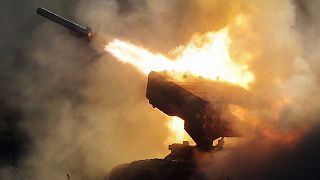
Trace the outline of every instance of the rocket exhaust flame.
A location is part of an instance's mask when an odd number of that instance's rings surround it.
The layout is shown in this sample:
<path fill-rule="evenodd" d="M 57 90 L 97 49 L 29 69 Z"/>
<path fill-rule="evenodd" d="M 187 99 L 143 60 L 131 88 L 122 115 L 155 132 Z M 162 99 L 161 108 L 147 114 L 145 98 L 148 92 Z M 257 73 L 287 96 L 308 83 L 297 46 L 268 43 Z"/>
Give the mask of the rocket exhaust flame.
<path fill-rule="evenodd" d="M 153 53 L 141 47 L 136 46 L 128 42 L 122 41 L 117 39 L 112 41 L 104 47 L 110 53 L 122 62 L 131 64 L 144 73 L 147 74 L 152 71 L 161 71 L 165 70 L 179 72 L 187 72 L 195 75 L 214 80 L 218 79 L 240 85 L 245 88 L 248 88 L 250 83 L 254 80 L 254 77 L 246 65 L 235 63 L 230 57 L 228 48 L 230 41 L 228 34 L 228 28 L 224 28 L 218 32 L 210 32 L 204 35 L 200 35 L 194 36 L 188 44 L 184 46 L 178 47 L 172 51 L 176 57 L 175 59 L 171 59 L 161 54 Z"/>
<path fill-rule="evenodd" d="M 117 57 L 120 61 L 134 65 L 134 66 L 140 70 L 145 74 L 147 74 L 152 71 L 161 71 L 166 69 L 170 69 L 173 62 L 174 61 L 172 61 L 166 57 L 160 54 L 155 54 L 143 48 L 139 47 L 127 42 L 116 39 L 105 46 L 105 50 L 112 54 L 113 56 Z"/>

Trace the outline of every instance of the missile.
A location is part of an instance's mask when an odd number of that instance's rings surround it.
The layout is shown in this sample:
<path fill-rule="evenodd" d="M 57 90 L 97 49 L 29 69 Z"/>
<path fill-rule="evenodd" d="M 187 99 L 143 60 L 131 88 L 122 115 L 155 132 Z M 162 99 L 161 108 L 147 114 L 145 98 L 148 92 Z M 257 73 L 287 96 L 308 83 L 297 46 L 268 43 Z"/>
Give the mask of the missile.
<path fill-rule="evenodd" d="M 93 40 L 93 33 L 91 28 L 89 27 L 85 27 L 73 22 L 62 17 L 46 9 L 42 8 L 38 8 L 37 10 L 37 14 L 50 20 L 70 30 L 77 36 L 81 38 L 85 38 L 90 41 L 92 38 Z"/>

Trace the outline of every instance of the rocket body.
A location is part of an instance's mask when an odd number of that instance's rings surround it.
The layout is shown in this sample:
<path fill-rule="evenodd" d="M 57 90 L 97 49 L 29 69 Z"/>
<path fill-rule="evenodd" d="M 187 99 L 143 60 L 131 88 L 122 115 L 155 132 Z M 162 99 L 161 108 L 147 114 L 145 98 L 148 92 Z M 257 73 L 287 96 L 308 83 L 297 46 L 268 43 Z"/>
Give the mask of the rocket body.
<path fill-rule="evenodd" d="M 42 8 L 38 8 L 37 10 L 37 14 L 38 14 L 68 29 L 74 32 L 77 36 L 86 38 L 90 41 L 93 37 L 93 33 L 91 28 L 82 26 L 78 24 L 64 18 L 46 9 Z"/>

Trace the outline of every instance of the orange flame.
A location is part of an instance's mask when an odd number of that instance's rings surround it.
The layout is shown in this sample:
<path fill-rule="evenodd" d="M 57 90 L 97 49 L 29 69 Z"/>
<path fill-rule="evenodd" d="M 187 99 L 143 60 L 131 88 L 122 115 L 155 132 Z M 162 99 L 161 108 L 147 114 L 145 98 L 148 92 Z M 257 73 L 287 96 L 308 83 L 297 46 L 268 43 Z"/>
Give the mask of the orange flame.
<path fill-rule="evenodd" d="M 247 65 L 235 63 L 230 57 L 229 52 L 230 39 L 227 27 L 215 33 L 213 31 L 203 35 L 195 35 L 187 45 L 177 47 L 172 51 L 176 55 L 176 59 L 171 59 L 161 54 L 152 53 L 146 49 L 139 47 L 127 42 L 116 39 L 105 46 L 105 50 L 109 52 L 119 60 L 125 63 L 131 64 L 144 73 L 147 74 L 151 71 L 156 71 L 169 70 L 181 72 L 187 72 L 210 79 L 215 80 L 218 78 L 225 81 L 240 85 L 245 88 L 248 88 L 249 83 L 254 80 L 254 76 L 248 69 Z"/>

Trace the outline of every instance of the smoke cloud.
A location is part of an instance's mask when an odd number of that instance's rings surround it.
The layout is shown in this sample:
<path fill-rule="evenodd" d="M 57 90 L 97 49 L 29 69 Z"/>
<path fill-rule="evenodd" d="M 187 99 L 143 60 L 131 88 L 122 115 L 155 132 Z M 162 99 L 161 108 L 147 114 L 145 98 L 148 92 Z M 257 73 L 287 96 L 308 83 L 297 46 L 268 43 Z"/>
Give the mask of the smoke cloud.
<path fill-rule="evenodd" d="M 243 30 L 234 25 L 231 29 L 233 44 L 231 48 L 235 60 L 248 63 L 255 76 L 255 81 L 250 88 L 253 93 L 267 102 L 269 106 L 257 109 L 251 109 L 247 116 L 248 120 L 252 122 L 251 130 L 247 134 L 249 138 L 245 140 L 236 148 L 214 154 L 211 162 L 199 162 L 200 166 L 206 171 L 211 179 L 317 179 L 319 176 L 315 167 L 320 158 L 310 155 L 319 148 L 318 138 L 319 116 L 318 111 L 320 107 L 318 103 L 319 91 L 318 71 L 315 64 L 316 58 L 317 37 L 312 29 L 316 29 L 317 23 L 313 19 L 318 16 L 314 8 L 319 7 L 319 3 L 303 1 L 270 1 L 266 2 L 252 1 L 251 6 L 247 11 L 242 11 L 246 25 Z M 315 38 L 310 41 L 310 37 Z"/>
<path fill-rule="evenodd" d="M 40 5 L 38 1 L 3 1 L 0 10 L 0 20 L 7 27 L 0 29 L 1 84 L 0 105 L 0 151 L 3 155 L 0 159 L 0 179 L 64 179 L 67 173 L 74 179 L 101 179 L 107 176 L 112 167 L 120 163 L 147 158 L 163 157 L 168 153 L 166 141 L 169 131 L 166 126 L 166 116 L 150 106 L 145 97 L 146 77 L 130 66 L 117 61 L 109 55 L 101 52 L 105 44 L 90 44 L 74 37 L 66 30 L 36 15 L 34 10 Z M 317 20 L 319 16 L 320 3 L 302 0 L 266 1 L 217 1 L 165 0 L 159 1 L 131 0 L 89 0 L 74 1 L 48 1 L 43 6 L 57 13 L 93 28 L 106 42 L 115 38 L 127 40 L 156 52 L 166 54 L 172 49 L 188 41 L 193 34 L 219 30 L 229 24 L 232 43 L 230 49 L 233 59 L 241 63 L 247 63 L 255 75 L 255 80 L 250 89 L 255 95 L 264 99 L 269 105 L 250 110 L 247 114 L 253 125 L 247 139 L 236 148 L 212 154 L 212 161 L 199 162 L 199 166 L 213 179 L 317 179 L 316 165 L 319 160 L 317 153 L 319 149 L 319 81 L 318 46 L 320 39 L 318 35 L 320 25 Z M 246 24 L 239 26 L 236 22 Z"/>

